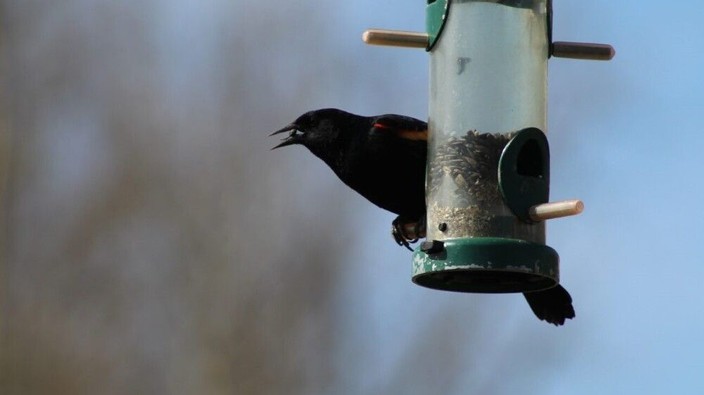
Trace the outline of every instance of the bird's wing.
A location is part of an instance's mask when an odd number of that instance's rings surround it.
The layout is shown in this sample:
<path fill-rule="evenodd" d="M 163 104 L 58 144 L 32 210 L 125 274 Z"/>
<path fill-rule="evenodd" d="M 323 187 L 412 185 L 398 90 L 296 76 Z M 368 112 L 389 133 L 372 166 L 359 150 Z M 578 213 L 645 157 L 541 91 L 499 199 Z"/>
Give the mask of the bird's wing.
<path fill-rule="evenodd" d="M 372 134 L 386 135 L 390 134 L 406 140 L 423 141 L 427 141 L 427 123 L 410 117 L 392 114 L 387 114 L 376 117 L 374 120 Z"/>

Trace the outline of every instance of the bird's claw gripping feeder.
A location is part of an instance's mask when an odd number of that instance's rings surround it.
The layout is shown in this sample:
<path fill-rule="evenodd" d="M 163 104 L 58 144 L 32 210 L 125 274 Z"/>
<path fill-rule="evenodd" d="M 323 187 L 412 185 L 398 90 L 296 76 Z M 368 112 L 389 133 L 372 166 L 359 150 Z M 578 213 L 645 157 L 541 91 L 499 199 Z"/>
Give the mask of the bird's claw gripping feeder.
<path fill-rule="evenodd" d="M 429 147 L 426 180 L 427 222 L 426 241 L 413 254 L 413 281 L 419 285 L 442 290 L 491 293 L 536 291 L 551 288 L 559 283 L 559 258 L 557 252 L 545 244 L 545 220 L 581 213 L 584 204 L 578 200 L 549 202 L 549 148 L 546 136 L 547 63 L 550 56 L 609 61 L 614 55 L 612 46 L 600 44 L 553 42 L 551 37 L 552 13 L 550 0 L 427 0 L 427 32 L 421 33 L 372 29 L 366 31 L 362 38 L 369 44 L 424 48 L 430 53 Z"/>

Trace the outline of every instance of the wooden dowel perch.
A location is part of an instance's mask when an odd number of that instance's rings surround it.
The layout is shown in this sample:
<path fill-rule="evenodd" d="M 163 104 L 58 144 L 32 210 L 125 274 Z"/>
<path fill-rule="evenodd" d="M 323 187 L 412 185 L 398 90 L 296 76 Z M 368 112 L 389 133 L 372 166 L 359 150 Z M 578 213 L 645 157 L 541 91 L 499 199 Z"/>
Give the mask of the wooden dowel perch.
<path fill-rule="evenodd" d="M 584 208 L 583 201 L 575 199 L 576 200 L 569 200 L 545 203 L 531 207 L 529 211 L 529 215 L 532 220 L 537 222 L 551 219 L 558 218 L 580 214 Z"/>
<path fill-rule="evenodd" d="M 615 55 L 615 50 L 611 45 L 605 44 L 570 42 L 552 42 L 552 56 L 563 58 L 567 58 L 587 60 L 599 60 L 604 61 L 611 60 Z"/>
<path fill-rule="evenodd" d="M 368 29 L 363 33 L 362 38 L 365 43 L 372 45 L 377 45 L 392 46 L 414 48 L 424 48 L 428 47 L 429 37 L 427 33 L 425 33 L 377 29 Z"/>

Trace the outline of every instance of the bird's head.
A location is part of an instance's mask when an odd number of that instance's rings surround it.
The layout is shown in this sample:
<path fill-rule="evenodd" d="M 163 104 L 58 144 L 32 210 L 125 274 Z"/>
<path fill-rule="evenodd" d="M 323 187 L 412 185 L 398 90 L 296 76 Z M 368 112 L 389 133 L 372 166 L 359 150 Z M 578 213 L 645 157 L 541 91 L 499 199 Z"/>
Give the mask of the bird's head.
<path fill-rule="evenodd" d="M 305 146 L 317 155 L 319 150 L 324 149 L 330 151 L 340 144 L 344 134 L 349 127 L 354 126 L 356 120 L 361 117 L 336 109 L 323 109 L 308 112 L 302 115 L 290 124 L 272 133 L 271 136 L 288 132 L 290 134 L 281 140 L 283 141 L 271 149 L 274 149 L 290 145 L 299 144 Z"/>

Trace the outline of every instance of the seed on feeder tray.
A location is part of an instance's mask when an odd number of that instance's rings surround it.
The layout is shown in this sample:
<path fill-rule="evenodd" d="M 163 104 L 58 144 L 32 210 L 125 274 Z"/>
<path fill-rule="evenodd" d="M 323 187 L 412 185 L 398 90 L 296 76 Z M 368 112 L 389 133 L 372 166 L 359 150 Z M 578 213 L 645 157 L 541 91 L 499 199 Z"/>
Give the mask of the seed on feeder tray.
<path fill-rule="evenodd" d="M 501 134 L 479 133 L 475 131 L 471 131 L 462 137 L 452 137 L 444 144 L 438 147 L 434 158 L 431 158 L 430 169 L 431 182 L 442 182 L 442 174 L 449 174 L 456 185 L 465 188 L 482 180 L 489 182 L 497 180 L 496 172 L 501 152 L 506 144 L 511 139 L 511 134 Z M 437 189 L 440 185 L 431 184 L 431 189 Z"/>
<path fill-rule="evenodd" d="M 495 214 L 487 211 L 497 202 L 501 205 L 502 199 L 498 186 L 498 163 L 503 149 L 514 133 L 494 134 L 469 131 L 463 136 L 453 136 L 437 146 L 430 158 L 428 174 L 428 191 L 432 196 L 446 190 L 437 197 L 448 197 L 451 201 L 431 199 L 436 203 L 429 208 L 429 218 L 435 218 L 445 224 L 448 236 L 460 236 L 468 234 L 485 234 L 490 224 L 490 220 Z"/>
<path fill-rule="evenodd" d="M 468 186 L 468 185 L 464 178 L 461 174 L 458 174 L 454 179 L 454 180 L 458 187 L 463 188 L 467 188 Z"/>

